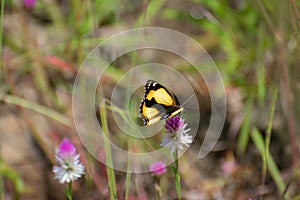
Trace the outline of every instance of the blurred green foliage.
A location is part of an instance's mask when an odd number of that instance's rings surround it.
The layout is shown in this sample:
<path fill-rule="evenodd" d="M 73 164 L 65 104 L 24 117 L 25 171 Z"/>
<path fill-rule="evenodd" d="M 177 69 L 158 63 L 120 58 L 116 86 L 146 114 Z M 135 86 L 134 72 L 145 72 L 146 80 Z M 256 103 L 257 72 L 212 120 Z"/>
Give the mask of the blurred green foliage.
<path fill-rule="evenodd" d="M 71 94 L 73 81 L 76 71 L 85 57 L 94 46 L 105 39 L 104 28 L 111 26 L 121 26 L 126 29 L 149 26 L 176 24 L 179 31 L 188 33 L 205 47 L 214 59 L 222 74 L 226 87 L 237 87 L 245 93 L 243 119 L 235 149 L 240 155 L 248 154 L 246 150 L 251 140 L 259 152 L 272 177 L 281 193 L 285 190 L 285 184 L 280 174 L 279 169 L 272 156 L 266 156 L 271 139 L 273 115 L 271 110 L 276 110 L 278 103 L 273 98 L 273 92 L 279 90 L 279 84 L 282 79 L 282 68 L 286 67 L 288 71 L 299 64 L 299 30 L 297 18 L 291 1 L 280 2 L 273 0 L 269 1 L 231 0 L 192 0 L 181 3 L 182 7 L 173 5 L 172 1 L 163 0 L 137 1 L 99 0 L 39 1 L 34 9 L 26 11 L 19 1 L 5 0 L 5 13 L 19 15 L 21 31 L 17 34 L 8 34 L 3 30 L 4 0 L 2 0 L 0 40 L 4 37 L 0 49 L 7 48 L 18 55 L 13 59 L 15 74 L 11 77 L 10 67 L 1 62 L 1 75 L 6 83 L 1 86 L 5 93 L 12 93 L 12 95 L 0 95 L 2 101 L 36 111 L 69 126 L 70 123 L 66 116 L 70 105 L 63 105 L 57 94 L 61 88 Z M 41 97 L 40 104 L 23 100 L 15 90 L 15 84 L 11 82 L 14 78 L 16 82 L 30 75 L 33 79 L 34 84 Z M 254 111 L 266 108 L 270 113 L 267 142 L 264 142 L 263 132 L 256 127 L 256 121 L 252 119 Z M 35 45 L 34 36 L 27 25 L 34 22 L 28 20 L 29 15 L 42 31 L 37 33 L 48 34 L 45 48 L 41 48 Z M 2 177 L 6 177 L 12 181 L 18 194 L 22 190 L 23 186 L 17 173 L 0 163 Z M 45 60 L 48 55 L 57 56 L 70 64 L 73 71 L 65 72 L 60 66 L 53 70 Z M 111 65 L 106 72 L 113 81 L 118 80 L 123 74 L 122 68 L 117 65 Z M 108 169 L 111 197 L 116 196 L 116 184 L 113 170 Z M 110 134 L 107 127 L 105 105 L 101 118 L 107 134 Z M 130 174 L 127 174 L 126 191 L 127 198 L 129 198 Z M 125 121 L 127 116 L 116 107 L 111 106 L 109 109 L 117 111 Z M 138 61 L 138 56 L 134 54 L 129 56 L 127 63 Z M 283 52 L 287 66 L 283 66 L 279 61 Z M 138 106 L 136 102 L 130 103 L 130 111 Z M 190 26 L 196 29 L 195 33 L 189 30 Z M 299 6 L 299 1 L 296 1 L 296 11 Z M 300 106 L 294 109 L 299 112 Z M 282 96 L 287 96 L 284 90 Z M 275 103 L 270 104 L 270 98 Z M 180 27 L 185 23 L 189 25 Z M 114 33 L 115 29 L 108 33 Z"/>
<path fill-rule="evenodd" d="M 15 199 L 19 199 L 21 194 L 27 191 L 28 193 L 29 189 L 30 188 L 26 188 L 23 181 L 20 176 L 18 172 L 8 166 L 3 162 L 2 158 L 0 158 L 0 187 L 0 198 L 1 196 L 3 200 L 5 195 L 5 190 L 2 189 L 6 186 L 4 186 L 4 180 L 6 180 L 12 182 L 13 188 L 15 192 L 14 200 Z"/>

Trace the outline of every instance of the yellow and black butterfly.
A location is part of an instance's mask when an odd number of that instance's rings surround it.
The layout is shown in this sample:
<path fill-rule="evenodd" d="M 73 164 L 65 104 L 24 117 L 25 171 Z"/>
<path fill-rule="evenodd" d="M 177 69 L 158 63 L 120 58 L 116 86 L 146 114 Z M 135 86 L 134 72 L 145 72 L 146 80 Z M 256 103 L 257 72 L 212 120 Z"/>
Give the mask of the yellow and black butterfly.
<path fill-rule="evenodd" d="M 180 114 L 184 109 L 179 103 L 178 99 L 177 98 L 171 91 L 160 84 L 152 80 L 148 80 L 145 86 L 145 93 L 140 105 L 140 112 L 145 126 L 148 126 L 157 122 L 163 119 L 166 119 L 173 116 Z"/>

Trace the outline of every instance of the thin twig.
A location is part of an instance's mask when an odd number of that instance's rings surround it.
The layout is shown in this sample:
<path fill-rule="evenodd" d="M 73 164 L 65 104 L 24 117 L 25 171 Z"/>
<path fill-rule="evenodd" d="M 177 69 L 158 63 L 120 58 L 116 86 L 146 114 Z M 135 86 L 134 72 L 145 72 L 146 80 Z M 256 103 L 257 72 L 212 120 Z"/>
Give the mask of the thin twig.
<path fill-rule="evenodd" d="M 276 30 L 275 27 L 275 26 L 272 20 L 271 21 L 271 17 L 268 14 L 265 8 L 261 2 L 260 0 L 257 0 L 257 2 L 265 20 L 266 20 L 267 24 L 274 35 L 276 40 L 279 41 L 280 41 L 280 39 L 279 35 Z"/>
<path fill-rule="evenodd" d="M 0 85 L 2 82 L 2 77 L 3 69 L 3 65 L 2 61 L 3 63 L 2 51 L 2 47 L 3 31 L 4 11 L 5 1 L 3 0 L 1 0 L 1 14 L 0 19 L 1 23 L 0 30 L 0 59 L 1 57 L 0 61 L 1 59 L 0 64 Z"/>
<path fill-rule="evenodd" d="M 297 28 L 296 28 L 294 16 L 293 11 L 293 7 L 292 0 L 289 0 L 290 8 L 290 15 L 292 22 L 291 21 L 293 32 L 296 36 L 297 33 Z"/>
<path fill-rule="evenodd" d="M 293 7 L 296 18 L 296 21 L 298 22 L 298 26 L 300 29 L 300 15 L 298 11 L 297 6 L 295 2 L 295 0 L 291 0 L 292 6 Z"/>
<path fill-rule="evenodd" d="M 294 110 L 293 105 L 293 101 L 292 94 L 290 89 L 290 85 L 289 74 L 287 68 L 285 52 L 285 49 L 281 43 L 279 53 L 278 60 L 280 64 L 281 68 L 282 75 L 281 78 L 281 83 L 283 88 L 282 93 L 283 91 L 283 96 L 285 96 L 287 101 L 285 105 L 283 105 L 285 112 L 286 110 L 286 115 L 289 133 L 290 143 L 291 145 L 293 166 L 295 170 L 295 168 L 299 160 L 299 154 L 297 145 L 296 124 L 294 115 L 293 110 Z"/>

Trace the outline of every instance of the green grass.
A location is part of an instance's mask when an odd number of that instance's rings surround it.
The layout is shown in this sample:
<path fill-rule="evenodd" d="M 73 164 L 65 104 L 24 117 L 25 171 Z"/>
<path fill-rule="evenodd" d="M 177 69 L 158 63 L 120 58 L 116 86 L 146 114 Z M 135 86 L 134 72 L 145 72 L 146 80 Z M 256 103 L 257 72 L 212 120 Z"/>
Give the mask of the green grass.
<path fill-rule="evenodd" d="M 238 139 L 237 144 L 237 151 L 240 155 L 244 154 L 249 141 L 251 129 L 252 124 L 251 123 L 251 118 L 254 105 L 254 90 L 251 90 L 248 98 L 246 104 L 244 119 Z"/>
<path fill-rule="evenodd" d="M 26 99 L 11 95 L 8 95 L 0 94 L 0 100 L 1 100 L 8 104 L 12 104 L 20 106 L 24 108 L 29 109 L 38 113 L 42 114 L 63 124 L 69 127 L 73 126 L 72 125 L 70 119 L 64 115 L 61 114 L 57 112 L 52 109 L 45 106 L 40 105 Z"/>
<path fill-rule="evenodd" d="M 266 157 L 266 158 L 265 162 L 268 167 L 268 171 L 269 171 L 271 176 L 279 190 L 280 194 L 284 194 L 283 193 L 285 189 L 285 184 L 282 178 L 279 170 L 271 154 L 267 157 L 265 156 L 266 154 L 265 148 L 266 150 L 264 139 L 263 141 L 262 135 L 255 127 L 251 133 L 251 137 L 262 158 Z M 289 199 L 289 197 L 287 194 L 287 199 Z"/>
<path fill-rule="evenodd" d="M 294 98 L 293 106 L 291 110 L 292 115 L 299 116 L 299 96 L 297 90 L 295 67 L 299 65 L 300 35 L 299 2 L 294 0 L 279 2 L 274 0 L 266 1 L 192 0 L 187 3 L 181 2 L 180 7 L 171 1 L 163 0 L 140 1 L 136 4 L 130 1 L 107 0 L 85 1 L 38 1 L 36 8 L 32 9 L 25 9 L 21 4 L 11 0 L 1 0 L 0 31 L 0 81 L 1 87 L 0 100 L 6 106 L 15 106 L 30 110 L 43 115 L 66 126 L 76 133 L 72 123 L 72 117 L 67 114 L 72 112 L 71 105 L 64 105 L 57 94 L 62 91 L 69 98 L 76 71 L 91 49 L 100 42 L 106 39 L 106 35 L 113 34 L 119 31 L 138 27 L 164 25 L 175 29 L 195 38 L 205 47 L 216 63 L 224 79 L 226 90 L 233 88 L 239 90 L 243 98 L 238 102 L 244 110 L 239 110 L 239 116 L 243 116 L 243 121 L 237 137 L 230 149 L 237 153 L 237 160 L 242 157 L 251 157 L 255 152 L 247 151 L 252 142 L 262 159 L 258 166 L 254 166 L 263 186 L 268 183 L 268 175 L 277 187 L 280 195 L 287 199 L 300 196 L 289 191 L 289 185 L 284 182 L 281 173 L 285 171 L 293 171 L 292 184 L 300 178 L 296 168 L 282 168 L 281 163 L 275 163 L 274 156 L 270 151 L 275 144 L 282 149 L 291 149 L 292 141 L 276 141 L 272 134 L 284 135 L 288 133 L 281 129 L 273 130 L 276 125 L 273 119 L 275 114 L 280 116 L 285 126 L 289 126 L 290 120 L 283 114 L 288 112 L 283 98 Z M 145 62 L 138 52 L 131 52 L 125 62 L 117 61 L 105 71 L 105 78 L 111 87 L 123 76 L 129 67 Z M 117 199 L 117 180 L 123 180 L 125 185 L 123 193 L 126 200 L 136 193 L 136 188 L 132 186 L 131 161 L 129 158 L 127 165 L 128 171 L 124 177 L 116 177 L 115 171 L 107 166 L 108 186 L 111 199 Z M 108 125 L 108 112 L 116 112 L 127 124 L 131 123 L 126 112 L 118 107 L 100 99 L 101 125 L 107 138 L 115 139 Z M 21 179 L 17 172 L 10 169 L 0 160 L 1 171 L 0 178 L 0 199 L 4 198 L 5 179 L 9 179 L 17 189 L 16 193 L 22 190 Z M 71 65 L 75 71 L 69 72 L 54 67 L 46 61 L 47 56 L 57 56 Z M 38 97 L 36 102 L 24 98 L 15 88 L 27 81 Z M 6 16 L 17 16 L 18 22 L 12 21 L 19 25 L 18 34 L 6 34 L 6 28 L 11 32 L 10 21 L 6 21 L 7 27 L 2 27 Z M 165 62 L 180 68 L 182 74 L 187 74 L 196 80 L 198 75 L 188 70 L 189 66 L 176 66 L 178 61 L 166 60 Z M 108 164 L 113 167 L 112 153 L 108 141 L 104 140 L 106 157 Z M 268 109 L 265 126 L 261 127 L 254 117 Z M 40 140 L 35 127 L 35 121 L 25 120 L 35 140 Z M 157 146 L 147 140 L 139 143 L 139 148 L 145 150 L 145 146 L 153 148 Z M 127 143 L 129 151 L 133 140 L 126 143 L 124 135 L 120 134 L 121 145 Z M 138 106 L 139 102 L 130 102 L 129 109 L 135 111 Z M 55 38 L 47 33 L 56 30 L 59 37 Z M 190 190 L 183 185 L 183 194 Z M 196 14 L 196 18 L 191 15 L 191 10 Z M 51 153 L 47 152 L 47 155 L 51 161 Z M 186 45 L 181 48 L 190 51 Z M 292 139 L 298 142 L 299 136 Z M 139 116 L 138 111 L 131 114 Z M 64 134 L 59 132 L 58 138 Z M 51 127 L 55 132 L 57 127 Z M 47 144 L 37 142 L 42 146 Z M 246 164 L 241 161 L 240 166 Z M 232 110 L 227 110 L 230 115 Z M 83 112 L 83 117 L 88 116 Z M 127 97 L 132 94 L 126 93 Z"/>
<path fill-rule="evenodd" d="M 108 128 L 107 119 L 106 109 L 107 109 L 105 100 L 103 100 L 100 105 L 100 106 L 101 126 L 103 131 L 103 138 L 105 149 L 105 155 L 107 165 L 106 168 L 107 172 L 109 189 L 110 195 L 110 199 L 113 200 L 117 199 L 117 193 L 115 177 L 112 157 L 110 143 L 109 139 L 110 137 L 110 133 Z"/>
<path fill-rule="evenodd" d="M 14 195 L 14 199 L 19 200 L 17 199 L 21 199 L 21 193 L 28 192 L 32 189 L 26 187 L 18 172 L 14 170 L 9 167 L 3 162 L 2 158 L 0 158 L 0 176 L 2 180 L 1 181 L 0 186 L 2 187 L 1 194 L 1 199 L 4 199 L 3 181 L 3 177 L 4 178 L 9 181 L 12 182 L 13 187 L 15 191 Z"/>

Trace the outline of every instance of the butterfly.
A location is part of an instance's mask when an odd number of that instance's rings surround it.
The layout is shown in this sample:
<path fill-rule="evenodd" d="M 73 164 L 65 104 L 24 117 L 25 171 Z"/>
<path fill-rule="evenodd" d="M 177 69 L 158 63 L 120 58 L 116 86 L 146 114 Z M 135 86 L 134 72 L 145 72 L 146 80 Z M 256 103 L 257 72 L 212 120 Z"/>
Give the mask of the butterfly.
<path fill-rule="evenodd" d="M 168 89 L 162 85 L 152 80 L 148 80 L 145 86 L 145 93 L 140 105 L 140 114 L 141 114 L 144 126 L 148 126 L 153 124 L 161 120 L 180 114 L 184 109 L 180 104 L 176 96 Z"/>

